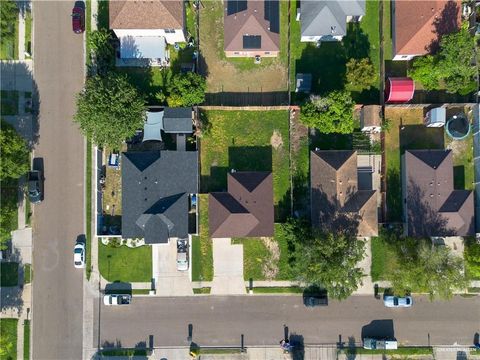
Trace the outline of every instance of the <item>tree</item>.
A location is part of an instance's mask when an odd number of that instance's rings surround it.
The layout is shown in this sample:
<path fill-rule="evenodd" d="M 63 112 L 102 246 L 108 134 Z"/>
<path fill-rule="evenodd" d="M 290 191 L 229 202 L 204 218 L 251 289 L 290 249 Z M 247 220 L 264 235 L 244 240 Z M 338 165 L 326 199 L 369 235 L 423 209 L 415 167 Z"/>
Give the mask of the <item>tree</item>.
<path fill-rule="evenodd" d="M 350 133 L 354 130 L 353 111 L 354 103 L 348 91 L 334 91 L 323 97 L 315 96 L 311 96 L 309 101 L 304 104 L 301 108 L 301 121 L 308 126 L 316 128 L 322 133 Z"/>
<path fill-rule="evenodd" d="M 186 72 L 188 73 L 174 75 L 170 82 L 168 89 L 169 95 L 167 98 L 168 105 L 172 107 L 189 106 L 200 104 L 205 101 L 206 81 L 201 75 L 191 72 Z"/>
<path fill-rule="evenodd" d="M 3 358 L 5 357 L 12 352 L 14 345 L 14 344 L 11 337 L 10 339 L 9 337 L 4 335 L 5 336 L 0 336 L 0 357 Z"/>
<path fill-rule="evenodd" d="M 459 31 L 443 36 L 440 42 L 440 49 L 438 54 L 424 57 L 419 57 L 414 60 L 413 66 L 408 74 L 415 80 L 421 82 L 423 86 L 429 90 L 440 89 L 444 86 L 447 92 L 465 95 L 475 90 L 475 78 L 477 69 L 472 64 L 472 59 L 474 55 L 475 45 L 473 36 L 469 32 L 467 26 L 463 26 Z"/>
<path fill-rule="evenodd" d="M 0 31 L 2 38 L 2 42 L 13 39 L 15 35 L 15 23 L 18 16 L 18 8 L 14 0 L 2 0 L 0 3 Z"/>
<path fill-rule="evenodd" d="M 1 122 L 0 139 L 1 156 L 0 163 L 0 180 L 11 179 L 17 179 L 28 172 L 30 167 L 29 160 L 29 150 L 26 142 L 16 131 L 11 125 L 2 120 Z"/>
<path fill-rule="evenodd" d="M 100 29 L 92 32 L 88 37 L 88 44 L 91 51 L 92 58 L 96 68 L 96 72 L 101 75 L 105 75 L 109 71 L 113 69 L 115 65 L 115 50 L 112 44 L 112 36 L 110 31 L 105 29 Z"/>
<path fill-rule="evenodd" d="M 346 73 L 347 87 L 352 90 L 361 91 L 367 89 L 367 90 L 376 85 L 378 80 L 376 72 L 374 67 L 369 58 L 357 59 L 352 58 L 347 62 L 346 67 Z"/>
<path fill-rule="evenodd" d="M 144 101 L 133 86 L 128 82 L 125 76 L 111 72 L 103 76 L 97 75 L 87 79 L 84 90 L 77 96 L 77 111 L 74 117 L 74 121 L 78 123 L 81 129 L 85 135 L 92 138 L 93 142 L 101 146 L 107 146 L 113 149 L 119 149 L 123 141 L 135 134 L 136 130 L 143 127 L 145 116 L 145 108 Z"/>
<path fill-rule="evenodd" d="M 290 256 L 289 263 L 293 267 L 297 280 L 307 284 L 322 287 L 328 291 L 329 297 L 337 299 L 345 299 L 358 289 L 363 276 L 362 270 L 356 266 L 363 259 L 365 244 L 354 237 L 344 233 L 328 233 L 312 232 L 306 223 L 296 220 L 291 220 L 282 226 L 284 235 L 287 240 Z"/>
<path fill-rule="evenodd" d="M 392 285 L 395 293 L 401 294 L 410 291 L 416 291 L 427 292 L 431 299 L 437 298 L 448 299 L 452 297 L 455 290 L 464 290 L 467 286 L 468 282 L 463 272 L 463 259 L 452 254 L 449 248 L 444 246 L 432 246 L 426 241 L 421 241 L 420 244 L 408 251 L 401 252 L 398 266 L 394 272 L 392 280 Z M 411 239 L 410 241 L 420 241 L 417 239 Z"/>

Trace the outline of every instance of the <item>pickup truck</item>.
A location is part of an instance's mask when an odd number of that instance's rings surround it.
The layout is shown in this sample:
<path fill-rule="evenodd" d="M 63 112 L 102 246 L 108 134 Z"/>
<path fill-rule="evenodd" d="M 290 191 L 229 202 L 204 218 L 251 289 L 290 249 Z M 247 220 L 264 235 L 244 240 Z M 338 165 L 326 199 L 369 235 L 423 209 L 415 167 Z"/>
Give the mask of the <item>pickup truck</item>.
<path fill-rule="evenodd" d="M 110 306 L 111 305 L 127 305 L 131 303 L 131 295 L 119 294 L 109 294 L 104 296 L 104 305 Z"/>
<path fill-rule="evenodd" d="M 397 341 L 392 339 L 388 339 L 368 338 L 364 338 L 363 341 L 363 345 L 364 349 L 375 350 L 386 350 L 397 349 Z"/>
<path fill-rule="evenodd" d="M 43 180 L 41 171 L 37 170 L 33 170 L 28 173 L 28 191 L 29 201 L 33 204 L 37 204 L 42 201 L 43 193 Z"/>

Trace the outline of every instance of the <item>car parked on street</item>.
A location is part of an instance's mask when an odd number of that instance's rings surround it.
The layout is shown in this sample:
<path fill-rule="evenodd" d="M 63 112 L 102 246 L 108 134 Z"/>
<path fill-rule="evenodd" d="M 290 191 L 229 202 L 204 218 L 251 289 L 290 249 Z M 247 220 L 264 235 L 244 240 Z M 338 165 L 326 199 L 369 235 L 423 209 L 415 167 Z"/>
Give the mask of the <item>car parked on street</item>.
<path fill-rule="evenodd" d="M 43 183 L 42 172 L 38 170 L 33 170 L 28 173 L 27 187 L 28 185 L 28 193 L 29 201 L 33 204 L 37 204 L 42 201 L 43 193 Z"/>
<path fill-rule="evenodd" d="M 397 308 L 400 307 L 411 307 L 413 303 L 413 300 L 411 296 L 400 297 L 392 296 L 385 296 L 384 299 L 384 305 L 387 307 Z"/>
<path fill-rule="evenodd" d="M 188 261 L 188 240 L 186 239 L 178 239 L 177 242 L 177 270 L 180 271 L 187 271 L 189 266 Z"/>
<path fill-rule="evenodd" d="M 328 298 L 327 291 L 324 289 L 320 288 L 316 286 L 311 286 L 307 288 L 306 288 L 303 293 L 303 300 L 305 307 L 327 306 L 328 304 Z"/>
<path fill-rule="evenodd" d="M 106 294 L 108 295 L 104 295 L 103 301 L 105 305 L 110 306 L 123 305 L 127 305 L 131 303 L 131 295 L 125 294 Z"/>
<path fill-rule="evenodd" d="M 83 1 L 76 1 L 73 9 L 72 10 L 72 29 L 74 33 L 79 34 L 83 33 L 85 30 L 85 5 Z"/>
<path fill-rule="evenodd" d="M 85 244 L 83 243 L 77 242 L 74 248 L 74 264 L 75 268 L 84 268 L 85 266 Z"/>

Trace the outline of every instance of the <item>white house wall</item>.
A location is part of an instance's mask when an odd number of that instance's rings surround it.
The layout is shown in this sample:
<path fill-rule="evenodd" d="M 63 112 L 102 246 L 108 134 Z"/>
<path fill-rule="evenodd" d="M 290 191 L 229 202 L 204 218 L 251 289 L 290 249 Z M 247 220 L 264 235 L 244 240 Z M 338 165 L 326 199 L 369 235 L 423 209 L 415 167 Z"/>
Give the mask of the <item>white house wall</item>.
<path fill-rule="evenodd" d="M 168 44 L 173 44 L 177 42 L 184 42 L 186 41 L 183 29 L 173 29 L 176 31 L 173 33 L 166 33 L 164 29 L 114 29 L 115 34 L 119 37 L 128 36 L 164 36 Z"/>

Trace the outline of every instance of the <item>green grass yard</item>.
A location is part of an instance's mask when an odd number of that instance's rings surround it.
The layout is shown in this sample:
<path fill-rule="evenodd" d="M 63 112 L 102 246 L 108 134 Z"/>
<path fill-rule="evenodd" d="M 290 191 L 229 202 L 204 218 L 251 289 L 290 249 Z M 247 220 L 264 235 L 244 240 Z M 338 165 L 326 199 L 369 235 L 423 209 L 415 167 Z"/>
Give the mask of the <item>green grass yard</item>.
<path fill-rule="evenodd" d="M 285 111 L 202 111 L 201 116 L 204 129 L 201 140 L 201 193 L 226 190 L 227 184 L 227 174 L 231 168 L 240 171 L 273 171 L 275 216 L 276 221 L 281 221 L 289 214 L 290 210 L 289 206 L 290 202 L 289 193 L 290 189 L 289 158 L 289 113 Z"/>
<path fill-rule="evenodd" d="M 25 51 L 31 55 L 25 58 L 30 58 L 33 50 L 31 41 L 32 27 L 32 14 L 30 10 L 26 10 L 25 21 L 25 36 L 24 41 Z"/>
<path fill-rule="evenodd" d="M 372 255 L 371 272 L 372 281 L 388 280 L 388 278 L 392 271 L 396 263 L 396 253 L 394 248 L 391 243 L 388 242 L 386 237 L 381 235 L 378 237 L 371 237 L 371 251 Z"/>
<path fill-rule="evenodd" d="M 16 262 L 1 262 L 0 265 L 1 274 L 0 275 L 0 286 L 3 287 L 8 287 L 17 286 L 18 284 L 18 265 L 20 265 Z"/>
<path fill-rule="evenodd" d="M 159 103 L 157 96 L 160 92 L 164 91 L 173 74 L 171 69 L 161 69 L 157 67 L 118 67 L 116 71 L 126 75 L 130 83 L 137 87 L 138 90 L 148 103 L 157 104 Z"/>
<path fill-rule="evenodd" d="M 121 282 L 150 282 L 152 277 L 152 253 L 151 246 L 143 246 L 136 248 L 128 248 L 127 246 L 113 247 L 107 246 L 99 242 L 99 252 L 98 256 L 99 260 L 99 270 L 101 274 L 107 281 L 112 282 L 120 281 Z"/>
<path fill-rule="evenodd" d="M 208 208 L 208 194 L 199 194 L 199 205 L 198 210 L 200 215 L 199 218 L 199 236 L 192 236 L 192 281 L 211 281 L 213 278 L 213 259 L 212 240 L 209 235 Z"/>
<path fill-rule="evenodd" d="M 30 320 L 24 320 L 24 339 L 23 356 L 24 360 L 30 360 Z"/>
<path fill-rule="evenodd" d="M 384 49 L 384 60 L 391 60 L 393 57 L 392 51 L 393 43 L 392 35 L 391 12 L 391 1 L 383 1 L 383 23 Z"/>
<path fill-rule="evenodd" d="M 253 293 L 256 294 L 302 294 L 304 290 L 303 288 L 299 287 L 254 287 L 253 289 Z"/>
<path fill-rule="evenodd" d="M 15 90 L 1 90 L 0 95 L 1 100 L 1 104 L 0 115 L 9 116 L 17 115 L 19 111 L 19 107 L 18 103 L 19 97 L 19 92 Z"/>
<path fill-rule="evenodd" d="M 24 284 L 26 284 L 31 283 L 33 278 L 33 274 L 31 264 L 25 264 L 24 267 Z"/>
<path fill-rule="evenodd" d="M 17 331 L 18 319 L 8 319 L 2 318 L 4 319 L 0 319 L 0 336 L 3 349 L 6 353 L 2 356 L 2 360 L 17 360 Z"/>
<path fill-rule="evenodd" d="M 14 60 L 18 59 L 18 45 L 19 23 L 17 15 L 14 25 L 13 23 L 14 29 L 14 33 L 13 38 L 9 39 L 9 38 L 2 37 L 0 43 L 0 60 Z M 12 26 L 12 24 L 9 25 Z"/>

